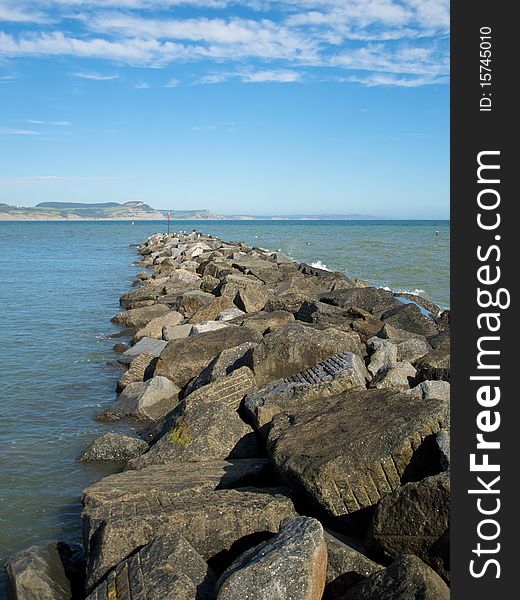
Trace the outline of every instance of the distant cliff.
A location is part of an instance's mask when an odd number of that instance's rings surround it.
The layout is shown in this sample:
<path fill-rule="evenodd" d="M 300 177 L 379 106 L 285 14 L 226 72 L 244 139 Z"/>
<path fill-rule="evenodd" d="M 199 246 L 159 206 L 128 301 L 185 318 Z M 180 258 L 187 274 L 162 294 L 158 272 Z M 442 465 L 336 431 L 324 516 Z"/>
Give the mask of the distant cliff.
<path fill-rule="evenodd" d="M 17 207 L 0 203 L 0 220 L 20 221 L 24 220 L 33 221 L 63 221 L 98 220 L 165 220 L 170 211 L 172 220 L 314 220 L 347 220 L 380 219 L 381 217 L 357 214 L 333 215 L 329 214 L 317 215 L 224 215 L 213 212 L 207 209 L 189 210 L 158 210 L 142 202 L 133 201 L 122 204 L 114 202 L 98 203 L 43 202 L 33 207 Z"/>

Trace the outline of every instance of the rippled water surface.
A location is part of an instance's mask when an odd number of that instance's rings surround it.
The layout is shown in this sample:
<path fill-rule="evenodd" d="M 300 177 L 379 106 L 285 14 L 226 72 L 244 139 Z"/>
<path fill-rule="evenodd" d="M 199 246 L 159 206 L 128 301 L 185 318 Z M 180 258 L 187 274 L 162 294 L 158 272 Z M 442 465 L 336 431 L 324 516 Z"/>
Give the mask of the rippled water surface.
<path fill-rule="evenodd" d="M 114 387 L 120 371 L 113 365 L 111 317 L 119 310 L 118 297 L 130 287 L 136 255 L 130 244 L 140 242 L 158 230 L 166 231 L 166 222 L 127 223 L 73 222 L 58 223 L 0 222 L 0 306 L 3 333 L 0 350 L 0 561 L 15 550 L 60 537 L 66 539 L 79 538 L 80 490 L 109 471 L 75 462 L 78 455 L 94 437 L 109 430 L 127 430 L 127 425 L 102 425 L 91 418 L 115 398 Z M 264 248 L 281 250 L 299 261 L 313 263 L 369 280 L 372 284 L 420 293 L 443 307 L 449 306 L 449 223 L 445 221 L 359 221 L 329 222 L 307 221 L 204 222 L 172 223 L 172 228 L 196 229 L 230 240 L 240 240 Z M 5 598 L 5 589 L 0 582 L 0 598 Z"/>

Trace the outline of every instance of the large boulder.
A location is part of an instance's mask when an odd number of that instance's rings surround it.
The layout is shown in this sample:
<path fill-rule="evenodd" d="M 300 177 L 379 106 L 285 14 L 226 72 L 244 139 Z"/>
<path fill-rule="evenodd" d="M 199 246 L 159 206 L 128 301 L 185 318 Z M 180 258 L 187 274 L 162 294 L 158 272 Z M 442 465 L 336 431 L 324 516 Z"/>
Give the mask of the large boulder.
<path fill-rule="evenodd" d="M 157 285 L 147 284 L 124 294 L 120 299 L 121 306 L 127 309 L 132 309 L 140 305 L 144 306 L 148 302 L 148 306 L 153 305 L 162 293 L 163 286 Z"/>
<path fill-rule="evenodd" d="M 215 297 L 211 294 L 200 290 L 191 290 L 193 291 L 188 291 L 181 294 L 178 303 L 178 311 L 183 314 L 186 318 L 190 319 L 202 308 L 214 302 Z"/>
<path fill-rule="evenodd" d="M 77 544 L 70 544 L 63 542 L 52 542 L 44 546 L 34 546 L 10 556 L 5 565 L 8 591 L 12 600 L 69 600 L 74 597 L 81 597 L 84 576 L 85 558 L 83 547 Z"/>
<path fill-rule="evenodd" d="M 381 316 L 381 320 L 396 327 L 425 337 L 435 335 L 438 331 L 435 321 L 431 318 L 424 315 L 420 308 L 415 303 L 403 304 L 399 305 L 384 312 Z"/>
<path fill-rule="evenodd" d="M 132 383 L 127 385 L 119 397 L 111 412 L 126 418 L 131 418 L 139 420 L 158 420 L 172 410 L 178 403 L 180 390 L 172 381 L 165 377 L 159 376 L 155 376 L 144 382 Z"/>
<path fill-rule="evenodd" d="M 164 326 L 173 327 L 179 325 L 184 321 L 183 315 L 176 311 L 171 311 L 153 319 L 144 327 L 135 333 L 133 340 L 137 342 L 145 337 L 156 339 L 162 339 L 162 334 Z M 164 306 L 163 304 L 158 306 Z"/>
<path fill-rule="evenodd" d="M 419 382 L 430 380 L 443 380 L 449 382 L 451 378 L 451 359 L 449 350 L 441 349 L 434 349 L 416 362 L 415 366 L 417 370 L 417 377 L 416 381 Z"/>
<path fill-rule="evenodd" d="M 227 556 L 232 560 L 241 552 L 264 539 L 267 532 L 276 533 L 284 519 L 295 515 L 292 501 L 280 491 L 276 493 L 254 488 L 191 491 L 187 489 L 174 493 L 160 493 L 149 491 L 146 498 L 139 501 L 120 499 L 105 502 L 98 506 L 86 506 L 83 514 L 84 536 L 89 549 L 87 567 L 87 587 L 91 589 L 113 568 L 137 549 L 148 543 L 159 534 L 174 531 L 184 537 L 204 559 Z"/>
<path fill-rule="evenodd" d="M 450 600 L 450 590 L 439 575 L 417 557 L 409 554 L 398 559 L 387 568 L 372 575 L 349 590 L 343 600 Z"/>
<path fill-rule="evenodd" d="M 364 346 L 360 341 L 358 334 L 351 332 L 345 332 L 334 329 L 321 330 L 298 322 L 293 322 L 280 327 L 265 336 L 261 342 L 253 351 L 253 368 L 259 386 L 261 387 L 272 381 L 290 376 L 342 352 L 350 352 L 363 356 Z"/>
<path fill-rule="evenodd" d="M 152 446 L 149 451 L 131 463 L 138 468 L 146 465 L 163 463 L 180 460 L 187 461 L 201 461 L 251 457 L 257 455 L 256 437 L 250 426 L 243 422 L 237 411 L 239 405 L 244 396 L 255 388 L 255 381 L 249 368 L 243 367 L 225 378 L 196 390 L 179 403 L 166 420 L 162 435 Z"/>
<path fill-rule="evenodd" d="M 450 511 L 450 477 L 448 471 L 438 475 L 429 477 L 421 481 L 406 484 L 385 497 L 378 503 L 367 536 L 366 547 L 384 557 L 394 559 L 404 554 L 414 554 L 428 564 L 446 580 L 449 580 L 449 533 Z"/>
<path fill-rule="evenodd" d="M 230 326 L 224 329 L 207 332 L 194 336 L 169 342 L 160 355 L 155 370 L 155 375 L 162 375 L 169 378 L 182 388 L 192 379 L 200 374 L 218 354 L 227 349 L 236 347 L 248 342 L 258 343 L 263 339 L 260 334 L 247 328 L 236 326 Z"/>
<path fill-rule="evenodd" d="M 371 349 L 370 360 L 367 368 L 371 374 L 376 375 L 381 370 L 387 371 L 397 363 L 397 346 L 389 340 L 376 337 L 372 337 L 367 340 L 367 347 Z"/>
<path fill-rule="evenodd" d="M 269 312 L 262 311 L 242 317 L 235 318 L 233 321 L 234 324 L 241 325 L 253 329 L 259 333 L 264 335 L 285 324 L 294 321 L 294 314 L 281 310 Z"/>
<path fill-rule="evenodd" d="M 337 532 L 325 531 L 325 539 L 327 546 L 328 561 L 325 592 L 323 598 L 330 600 L 342 599 L 346 591 L 370 575 L 383 569 L 381 565 L 368 558 L 364 549 L 352 539 Z"/>
<path fill-rule="evenodd" d="M 219 380 L 229 375 L 234 371 L 244 366 L 252 367 L 252 350 L 257 344 L 251 342 L 247 342 L 238 346 L 224 350 L 214 358 L 206 368 L 195 378 L 187 385 L 184 391 L 184 398 L 199 388 Z"/>
<path fill-rule="evenodd" d="M 133 329 L 139 330 L 143 328 L 154 319 L 164 315 L 169 312 L 168 307 L 162 304 L 155 304 L 151 306 L 123 311 L 112 318 L 112 322 L 118 325 Z"/>
<path fill-rule="evenodd" d="M 333 398 L 318 399 L 303 403 L 295 410 L 287 411 L 274 417 L 268 439 L 268 451 L 274 467 L 282 477 L 296 486 L 311 500 L 333 517 L 344 517 L 336 520 L 341 527 L 346 516 L 361 509 L 373 506 L 383 497 L 399 487 L 403 480 L 413 480 L 424 476 L 427 461 L 419 459 L 424 440 L 442 429 L 448 418 L 449 405 L 440 399 L 419 400 L 401 392 L 392 390 L 363 390 L 353 388 Z"/>
<path fill-rule="evenodd" d="M 375 336 L 381 328 L 381 324 L 380 320 L 367 311 L 357 307 L 347 308 L 343 308 L 322 302 L 308 300 L 302 304 L 296 316 L 297 319 L 302 321 L 316 324 L 323 327 L 331 326 L 344 331 L 352 330 L 358 332 L 364 341 L 368 338 Z"/>
<path fill-rule="evenodd" d="M 431 381 L 424 381 L 407 391 L 408 394 L 421 399 L 439 398 L 449 402 L 450 400 L 450 382 L 439 380 L 435 380 Z"/>
<path fill-rule="evenodd" d="M 410 363 L 404 362 L 399 362 L 387 369 L 380 369 L 377 374 L 370 383 L 370 387 L 378 389 L 388 389 L 392 388 L 406 390 L 410 389 L 410 383 L 413 382 L 416 372 L 415 368 Z"/>
<path fill-rule="evenodd" d="M 267 436 L 268 430 L 267 426 L 275 415 L 288 409 L 296 410 L 303 401 L 333 396 L 353 387 L 365 387 L 366 381 L 369 375 L 361 358 L 353 353 L 343 353 L 332 357 L 321 363 L 297 373 L 286 379 L 273 382 L 260 390 L 249 394 L 244 400 L 244 409 L 248 420 L 256 430 L 261 432 L 263 437 Z"/>
<path fill-rule="evenodd" d="M 352 288 L 340 290 L 323 294 L 319 297 L 321 301 L 328 304 L 346 309 L 359 308 L 369 312 L 378 317 L 386 311 L 392 308 L 403 306 L 403 304 L 394 298 L 392 292 L 381 288 L 367 287 L 362 288 L 352 287 Z"/>
<path fill-rule="evenodd" d="M 118 564 L 87 598 L 87 600 L 102 600 L 124 598 L 155 600 L 194 600 L 213 600 L 216 577 L 205 561 L 181 534 L 173 532 L 164 532 L 133 554 Z"/>
<path fill-rule="evenodd" d="M 153 375 L 153 364 L 157 357 L 153 353 L 143 352 L 132 359 L 127 370 L 123 374 L 119 380 L 117 386 L 117 391 L 121 392 L 125 387 L 131 383 L 141 382 Z"/>
<path fill-rule="evenodd" d="M 272 296 L 272 293 L 269 293 L 264 286 L 249 286 L 239 290 L 234 298 L 234 302 L 238 308 L 247 313 L 255 313 L 262 310 Z"/>
<path fill-rule="evenodd" d="M 98 437 L 80 454 L 79 461 L 84 462 L 125 462 L 145 452 L 148 448 L 148 444 L 140 439 L 129 435 L 119 434 L 109 432 Z"/>
<path fill-rule="evenodd" d="M 153 465 L 137 470 L 128 470 L 105 477 L 83 490 L 82 501 L 87 510 L 107 503 L 130 502 L 145 502 L 150 495 L 159 497 L 178 493 L 187 490 L 198 493 L 220 489 L 240 488 L 250 486 L 262 487 L 272 484 L 271 470 L 267 459 L 239 459 L 241 460 L 196 462 L 191 463 L 179 462 L 166 465 Z"/>
<path fill-rule="evenodd" d="M 327 564 L 327 547 L 322 526 L 316 519 L 302 516 L 288 521 L 281 528 L 278 534 L 271 539 L 247 551 L 237 558 L 223 574 L 217 583 L 218 593 L 217 600 L 243 600 L 247 598 L 260 598 L 272 600 L 286 600 L 292 598 L 300 600 L 321 600 L 325 584 Z"/>
<path fill-rule="evenodd" d="M 217 316 L 222 312 L 233 307 L 234 306 L 232 300 L 226 296 L 219 296 L 221 297 L 216 297 L 209 303 L 198 309 L 191 317 L 189 321 L 191 323 L 198 324 L 216 320 Z"/>

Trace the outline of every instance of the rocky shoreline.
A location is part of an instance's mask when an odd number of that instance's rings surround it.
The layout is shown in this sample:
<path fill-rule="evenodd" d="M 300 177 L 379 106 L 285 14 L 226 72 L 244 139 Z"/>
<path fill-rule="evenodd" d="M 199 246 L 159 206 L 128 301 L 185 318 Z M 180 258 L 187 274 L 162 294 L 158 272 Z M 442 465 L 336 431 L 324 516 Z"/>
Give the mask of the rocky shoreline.
<path fill-rule="evenodd" d="M 122 470 L 85 489 L 82 497 L 84 546 L 57 542 L 23 551 L 9 558 L 6 569 L 13 599 L 159 600 L 326 599 L 440 599 L 449 597 L 449 428 L 450 352 L 449 313 L 419 297 L 371 287 L 364 281 L 294 262 L 284 255 L 199 234 L 182 232 L 170 235 L 155 234 L 139 247 L 141 268 L 131 290 L 119 299 L 124 310 L 112 319 L 133 340 L 131 345 L 119 341 L 114 347 L 125 370 L 117 384 L 118 400 L 97 417 L 103 421 L 127 419 L 135 422 L 141 437 L 107 433 L 93 442 L 79 460 L 120 462 Z"/>

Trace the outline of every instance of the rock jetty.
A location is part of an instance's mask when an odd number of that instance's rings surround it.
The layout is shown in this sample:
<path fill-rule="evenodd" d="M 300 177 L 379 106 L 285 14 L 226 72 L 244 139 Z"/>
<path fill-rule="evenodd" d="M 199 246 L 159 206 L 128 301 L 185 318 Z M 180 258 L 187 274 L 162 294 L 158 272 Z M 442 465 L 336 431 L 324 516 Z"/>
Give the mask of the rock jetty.
<path fill-rule="evenodd" d="M 123 464 L 120 471 L 83 490 L 83 547 L 61 541 L 17 553 L 6 566 L 13 599 L 73 600 L 277 600 L 449 598 L 449 408 L 450 370 L 449 313 L 417 296 L 400 297 L 355 278 L 293 261 L 287 256 L 197 233 L 155 234 L 139 247 L 141 269 L 131 290 L 120 298 L 122 310 L 112 321 L 126 330 L 130 344 L 116 343 L 117 359 L 126 369 L 117 384 L 118 398 L 96 418 L 105 421 L 132 419 L 141 435 L 138 439 L 108 432 L 93 442 L 80 458 L 84 461 L 111 461 Z"/>

